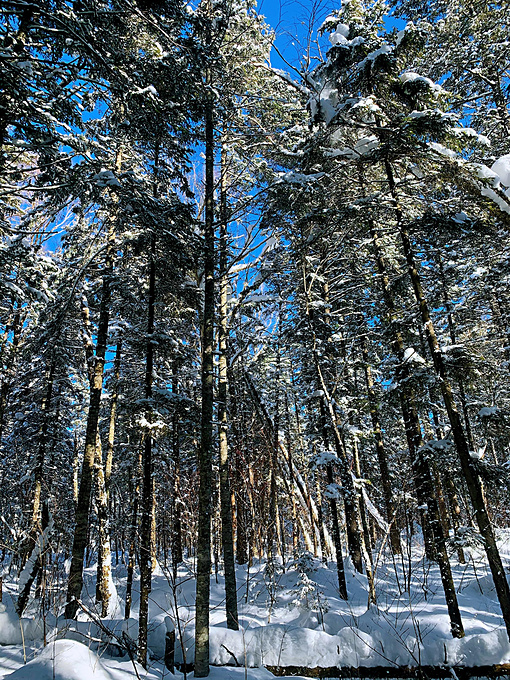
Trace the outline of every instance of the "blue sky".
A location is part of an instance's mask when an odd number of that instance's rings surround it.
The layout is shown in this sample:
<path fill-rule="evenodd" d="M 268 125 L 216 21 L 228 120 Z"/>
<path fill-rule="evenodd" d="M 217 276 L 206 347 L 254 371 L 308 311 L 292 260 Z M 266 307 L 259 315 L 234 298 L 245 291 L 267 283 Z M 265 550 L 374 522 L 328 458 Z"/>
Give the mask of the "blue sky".
<path fill-rule="evenodd" d="M 257 8 L 259 13 L 265 16 L 268 24 L 276 31 L 276 46 L 288 62 L 297 66 L 305 55 L 310 39 L 315 39 L 317 29 L 334 9 L 339 9 L 342 0 L 258 0 Z M 273 66 L 284 68 L 284 64 L 274 51 L 272 58 Z"/>
<path fill-rule="evenodd" d="M 258 0 L 257 5 L 258 12 L 266 17 L 266 21 L 276 34 L 275 44 L 279 51 L 287 62 L 297 67 L 303 60 L 310 42 L 315 40 L 317 36 L 317 30 L 322 24 L 326 17 L 341 6 L 341 0 Z M 274 50 L 271 57 L 272 65 L 287 70 L 290 69 Z M 406 25 L 404 21 L 389 17 L 386 23 L 389 29 L 395 26 L 400 29 Z M 322 38 L 321 43 L 325 53 L 329 46 L 327 35 Z M 312 56 L 316 48 L 311 50 Z"/>

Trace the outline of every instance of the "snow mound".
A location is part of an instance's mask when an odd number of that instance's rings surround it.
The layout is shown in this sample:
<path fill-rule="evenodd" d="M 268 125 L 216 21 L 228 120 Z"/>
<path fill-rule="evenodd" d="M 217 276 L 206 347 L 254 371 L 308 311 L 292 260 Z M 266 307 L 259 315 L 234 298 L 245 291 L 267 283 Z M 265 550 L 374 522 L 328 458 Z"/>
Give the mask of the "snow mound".
<path fill-rule="evenodd" d="M 0 611 L 0 645 L 19 645 L 23 644 L 23 640 L 30 641 L 42 639 L 43 635 L 43 625 L 41 621 L 27 618 L 20 619 L 14 611 Z"/>
<path fill-rule="evenodd" d="M 13 680 L 68 680 L 113 680 L 113 675 L 106 669 L 97 655 L 85 645 L 76 641 L 68 640 L 58 640 L 51 643 L 34 659 L 7 677 Z"/>

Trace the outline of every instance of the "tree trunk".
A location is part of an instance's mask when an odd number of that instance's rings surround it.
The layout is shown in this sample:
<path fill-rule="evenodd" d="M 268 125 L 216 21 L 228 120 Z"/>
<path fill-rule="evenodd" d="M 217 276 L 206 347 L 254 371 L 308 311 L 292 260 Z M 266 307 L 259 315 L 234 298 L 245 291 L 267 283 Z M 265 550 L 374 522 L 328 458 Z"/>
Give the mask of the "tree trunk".
<path fill-rule="evenodd" d="M 484 541 L 484 545 L 508 635 L 510 640 L 510 590 L 496 542 L 494 531 L 487 511 L 481 481 L 474 466 L 469 451 L 469 445 L 463 429 L 459 413 L 454 398 L 433 324 L 416 265 L 408 233 L 400 220 L 400 232 L 409 272 L 417 302 L 419 307 L 435 369 L 439 379 L 439 386 L 448 416 L 454 441 L 459 457 L 462 470 L 473 506 L 478 526 Z M 391 168 L 387 163 L 388 176 L 392 179 Z"/>
<path fill-rule="evenodd" d="M 117 343 L 114 364 L 113 386 L 110 413 L 107 448 L 104 469 L 105 489 L 108 500 L 109 494 L 113 460 L 117 408 L 119 395 L 120 374 L 121 364 L 122 340 L 120 338 Z"/>
<path fill-rule="evenodd" d="M 332 533 L 336 559 L 338 584 L 340 597 L 344 600 L 348 599 L 347 589 L 341 542 L 341 538 L 338 514 L 337 500 L 330 494 L 328 498 L 332 523 Z M 325 449 L 329 451 L 330 447 L 325 408 L 323 399 L 321 398 L 320 403 L 321 421 L 322 437 Z M 327 481 L 329 485 L 334 485 L 334 480 L 333 469 L 331 463 L 328 463 L 326 467 Z"/>
<path fill-rule="evenodd" d="M 464 632 L 444 536 L 436 500 L 434 496 L 430 470 L 423 451 L 424 445 L 421 433 L 421 429 L 413 395 L 408 393 L 407 389 L 400 387 L 400 398 L 409 450 L 413 467 L 419 503 L 427 508 L 430 526 L 436 551 L 436 557 L 440 570 L 441 577 L 450 619 L 452 635 L 459 638 L 464 636 Z M 381 279 L 384 300 L 386 304 L 392 332 L 392 348 L 400 363 L 399 383 L 407 377 L 409 368 L 405 358 L 405 348 L 403 338 L 397 324 L 397 314 L 389 283 L 386 267 L 375 225 L 370 220 L 370 227 L 377 265 Z"/>
<path fill-rule="evenodd" d="M 447 289 L 446 279 L 442 257 L 439 254 L 439 264 L 442 287 L 443 295 L 443 299 L 447 313 L 448 326 L 451 341 L 453 345 L 457 345 L 457 341 L 452 307 Z M 464 382 L 460 375 L 457 379 L 458 388 L 465 425 L 468 442 L 472 450 L 475 450 L 475 444 L 468 412 L 467 407 L 467 401 Z"/>
<path fill-rule="evenodd" d="M 229 461 L 227 400 L 228 396 L 227 353 L 228 331 L 228 313 L 227 309 L 228 301 L 228 242 L 227 183 L 226 152 L 222 146 L 221 156 L 220 234 L 219 277 L 220 297 L 218 327 L 219 361 L 218 397 L 219 449 L 219 474 L 221 517 L 221 533 L 225 580 L 227 628 L 238 631 L 237 593 L 234 555 Z"/>
<path fill-rule="evenodd" d="M 400 555 L 402 551 L 400 539 L 400 535 L 396 521 L 396 509 L 393 500 L 393 491 L 391 483 L 391 478 L 387 456 L 382 435 L 382 431 L 377 404 L 377 401 L 368 353 L 367 338 L 365 334 L 362 338 L 361 345 L 367 392 L 377 458 L 379 466 L 387 519 L 389 527 L 389 533 L 391 549 L 394 555 Z"/>
<path fill-rule="evenodd" d="M 205 109 L 205 209 L 204 232 L 204 296 L 201 367 L 201 436 L 199 452 L 199 471 L 200 475 L 198 520 L 195 639 L 195 677 L 206 677 L 209 673 L 209 616 L 211 553 L 211 522 L 213 482 L 212 472 L 213 416 L 214 396 L 213 392 L 214 380 L 214 276 L 215 262 L 214 203 L 214 109 L 213 94 L 209 93 Z M 211 43 L 211 35 L 210 18 L 207 18 L 206 45 Z M 211 72 L 209 67 L 206 74 L 206 85 L 210 88 L 212 83 Z"/>
<path fill-rule="evenodd" d="M 127 571 L 125 608 L 124 619 L 130 619 L 132 599 L 132 588 L 136 555 L 136 544 L 138 521 L 139 495 L 140 488 L 139 484 L 141 468 L 141 455 L 139 457 L 135 472 L 133 476 L 135 480 L 133 488 L 132 503 L 131 524 L 129 534 L 128 562 Z"/>
<path fill-rule="evenodd" d="M 32 514 L 32 524 L 33 530 L 38 531 L 41 506 L 42 484 L 44 472 L 44 466 L 48 441 L 48 431 L 50 423 L 49 413 L 53 391 L 54 383 L 54 377 L 56 366 L 55 352 L 53 354 L 46 378 L 46 389 L 41 406 L 42 423 L 39 432 L 39 442 L 36 460 L 36 465 L 34 469 L 34 494 Z"/>
<path fill-rule="evenodd" d="M 152 419 L 152 393 L 154 362 L 154 347 L 156 279 L 156 238 L 153 232 L 150 238 L 149 271 L 149 286 L 147 332 L 146 364 L 145 379 L 145 396 L 148 407 L 146 418 L 149 424 L 145 433 L 142 460 L 141 524 L 139 549 L 140 581 L 139 627 L 137 656 L 140 664 L 147 669 L 147 646 L 149 597 L 151 590 L 153 548 L 153 533 L 152 529 L 154 506 L 154 490 L 152 448 L 153 441 L 150 426 Z M 159 150 L 156 149 L 156 164 Z"/>
<path fill-rule="evenodd" d="M 176 583 L 178 565 L 183 561 L 182 538 L 181 515 L 180 486 L 180 431 L 179 416 L 176 410 L 172 418 L 172 446 L 173 470 L 173 483 L 172 506 L 171 547 L 173 578 Z M 172 392 L 174 396 L 177 396 L 179 388 L 175 364 L 174 364 L 172 380 Z"/>
<path fill-rule="evenodd" d="M 115 221 L 110 218 L 107 248 L 101 298 L 95 358 L 95 362 L 92 371 L 92 379 L 85 440 L 85 451 L 81 473 L 76 511 L 76 521 L 73 541 L 70 570 L 67 593 L 67 603 L 65 611 L 66 618 L 72 619 L 76 616 L 83 583 L 83 568 L 89 521 L 89 509 L 92 486 L 99 418 L 108 330 L 109 315 L 111 298 L 111 280 L 113 272 L 113 261 L 115 242 Z"/>
<path fill-rule="evenodd" d="M 294 477 L 291 432 L 290 412 L 288 394 L 287 390 L 285 390 L 284 397 L 285 419 L 285 433 L 289 472 L 290 501 L 291 505 L 292 533 L 292 550 L 294 559 L 297 558 L 299 550 L 299 529 L 297 517 L 297 509 L 294 486 L 295 484 Z M 315 539 L 315 533 L 314 524 L 312 520 L 311 530 L 313 538 Z"/>
<path fill-rule="evenodd" d="M 3 430 L 9 395 L 12 388 L 16 369 L 16 359 L 19 347 L 24 320 L 26 315 L 22 316 L 18 308 L 15 313 L 11 326 L 10 331 L 12 335 L 11 351 L 7 363 L 3 381 L 0 387 L 0 441 L 3 434 Z"/>
<path fill-rule="evenodd" d="M 431 319 L 428 304 L 422 286 L 408 232 L 404 226 L 402 210 L 399 205 L 393 171 L 390 162 L 385 159 L 384 164 L 391 194 L 394 202 L 399 230 L 408 269 L 427 339 L 443 400 L 448 416 L 455 445 L 459 456 L 461 467 L 475 513 L 477 523 L 484 541 L 484 545 L 509 639 L 510 639 L 510 590 L 497 545 L 493 528 L 487 510 L 481 481 L 473 464 L 473 460 L 470 455 L 468 441 L 465 435 L 448 377 L 433 323 Z"/>
<path fill-rule="evenodd" d="M 108 617 L 110 599 L 112 595 L 110 535 L 109 520 L 108 502 L 102 456 L 101 440 L 98 435 L 97 441 L 96 456 L 96 500 L 98 520 L 98 557 L 96 587 L 96 602 L 101 603 L 101 617 Z"/>

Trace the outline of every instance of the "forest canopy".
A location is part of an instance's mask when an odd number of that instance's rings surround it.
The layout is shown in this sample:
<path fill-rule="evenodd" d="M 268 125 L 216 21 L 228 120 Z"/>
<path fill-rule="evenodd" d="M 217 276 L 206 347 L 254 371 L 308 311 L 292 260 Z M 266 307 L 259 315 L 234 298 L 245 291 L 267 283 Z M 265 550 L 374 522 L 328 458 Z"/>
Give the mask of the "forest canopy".
<path fill-rule="evenodd" d="M 163 677 L 164 667 L 207 677 L 211 665 L 294 667 L 423 666 L 510 663 L 509 515 L 510 415 L 510 5 L 486 0 L 345 0 L 338 8 L 314 1 L 294 37 L 299 57 L 282 49 L 278 34 L 250 0 L 3 0 L 0 18 L 0 644 L 13 645 L 27 662 L 23 630 L 34 654 L 32 673 L 56 663 L 45 646 L 58 638 L 63 658 L 83 658 L 82 636 L 92 651 L 129 659 L 125 677 Z M 0 649 L 0 671 L 30 677 L 3 662 Z M 87 678 L 84 664 L 62 679 Z M 491 616 L 478 623 L 478 610 Z"/>

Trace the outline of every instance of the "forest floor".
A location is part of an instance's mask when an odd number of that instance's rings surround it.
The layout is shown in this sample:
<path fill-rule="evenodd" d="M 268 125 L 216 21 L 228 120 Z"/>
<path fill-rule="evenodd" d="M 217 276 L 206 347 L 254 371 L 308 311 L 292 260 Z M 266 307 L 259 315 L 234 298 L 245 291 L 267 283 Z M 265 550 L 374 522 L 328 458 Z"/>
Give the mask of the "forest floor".
<path fill-rule="evenodd" d="M 477 549 L 466 550 L 466 564 L 459 564 L 453 554 L 452 565 L 466 637 L 453 640 L 437 566 L 426 560 L 417 542 L 397 564 L 386 554 L 375 567 L 377 604 L 368 607 L 367 578 L 355 573 L 348 560 L 346 566 L 349 601 L 338 598 L 335 563 L 324 564 L 310 556 L 280 564 L 271 576 L 265 562 L 257 562 L 249 569 L 238 566 L 237 577 L 240 631 L 226 629 L 222 572 L 211 575 L 211 663 L 224 668 L 211 668 L 211 680 L 266 680 L 273 677 L 263 666 L 385 666 L 456 665 L 475 666 L 510 662 L 510 646 L 491 579 L 483 553 Z M 68 622 L 60 616 L 59 603 L 41 615 L 39 603 L 32 602 L 22 621 L 15 615 L 16 579 L 5 574 L 3 602 L 0 606 L 0 680 L 130 680 L 134 678 L 159 679 L 172 677 L 163 662 L 167 624 L 176 625 L 176 662 L 182 662 L 184 649 L 187 663 L 193 662 L 194 614 L 194 591 L 193 564 L 191 560 L 180 567 L 176 585 L 163 566 L 154 573 L 149 614 L 150 621 L 149 646 L 151 652 L 148 672 L 129 660 L 129 655 L 115 644 L 105 644 L 107 627 L 119 638 L 136 640 L 138 605 L 135 579 L 131 619 L 123 620 L 127 570 L 121 563 L 112 569 L 117 595 L 111 602 L 111 616 L 100 623 L 98 618 L 81 612 L 78 621 Z M 87 569 L 83 601 L 85 608 L 94 611 L 95 569 Z M 500 533 L 500 547 L 505 566 L 510 566 L 510 531 Z M 65 573 L 54 578 L 55 603 L 62 597 Z"/>

